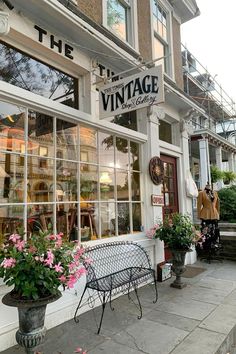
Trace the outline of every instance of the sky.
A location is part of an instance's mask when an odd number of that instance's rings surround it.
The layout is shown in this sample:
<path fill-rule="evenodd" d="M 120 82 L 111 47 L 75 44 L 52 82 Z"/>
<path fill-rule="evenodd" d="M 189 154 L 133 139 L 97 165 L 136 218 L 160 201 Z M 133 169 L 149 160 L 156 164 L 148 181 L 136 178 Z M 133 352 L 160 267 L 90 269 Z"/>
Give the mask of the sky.
<path fill-rule="evenodd" d="M 208 70 L 212 77 L 216 76 L 215 78 L 222 87 L 232 99 L 236 102 L 236 16 L 236 0 L 224 0 L 223 2 L 219 0 L 196 0 L 201 13 L 199 16 L 182 25 L 181 34 L 182 38 L 182 42 L 204 67 Z"/>

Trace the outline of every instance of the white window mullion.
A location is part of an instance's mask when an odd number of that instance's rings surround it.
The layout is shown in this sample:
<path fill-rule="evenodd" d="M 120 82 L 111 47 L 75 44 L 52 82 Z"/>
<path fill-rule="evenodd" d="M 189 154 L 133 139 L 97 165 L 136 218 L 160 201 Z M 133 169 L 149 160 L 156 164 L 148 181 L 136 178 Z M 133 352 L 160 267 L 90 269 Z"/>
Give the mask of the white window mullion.
<path fill-rule="evenodd" d="M 56 117 L 53 117 L 53 139 L 54 143 L 53 154 L 53 232 L 55 233 L 57 232 L 55 231 L 60 232 L 60 230 L 56 230 L 56 226 L 57 210 L 56 190 L 57 182 L 57 176 L 56 165 L 57 167 L 56 160 L 57 142 L 57 136 L 56 121 Z"/>
<path fill-rule="evenodd" d="M 23 198 L 24 206 L 23 210 L 24 230 L 25 230 L 24 235 L 24 239 L 26 240 L 28 235 L 27 234 L 27 213 L 28 215 L 27 204 L 28 188 L 27 184 L 28 179 L 27 176 L 28 170 L 27 166 L 28 162 L 28 109 L 27 107 L 25 112 L 24 129 L 24 133 L 25 147 L 24 166 L 24 177 L 25 175 L 24 182 L 24 194 Z"/>

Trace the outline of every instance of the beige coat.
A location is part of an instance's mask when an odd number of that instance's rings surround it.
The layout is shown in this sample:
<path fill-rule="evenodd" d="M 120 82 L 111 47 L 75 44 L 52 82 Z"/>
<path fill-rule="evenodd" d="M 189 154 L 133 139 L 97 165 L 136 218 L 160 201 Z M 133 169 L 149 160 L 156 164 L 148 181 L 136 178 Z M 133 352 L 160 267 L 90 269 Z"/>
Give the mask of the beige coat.
<path fill-rule="evenodd" d="M 200 191 L 198 196 L 197 203 L 197 207 L 198 217 L 199 219 L 210 220 L 219 220 L 219 200 L 217 192 L 213 192 L 215 197 L 213 201 L 213 202 L 210 200 L 205 191 Z"/>

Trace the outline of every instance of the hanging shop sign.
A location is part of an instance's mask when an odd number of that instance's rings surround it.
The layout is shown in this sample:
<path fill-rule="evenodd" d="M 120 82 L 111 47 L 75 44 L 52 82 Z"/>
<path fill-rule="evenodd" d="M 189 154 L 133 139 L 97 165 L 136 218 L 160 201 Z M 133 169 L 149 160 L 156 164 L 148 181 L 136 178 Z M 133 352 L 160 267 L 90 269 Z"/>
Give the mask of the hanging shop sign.
<path fill-rule="evenodd" d="M 164 206 L 164 195 L 156 195 L 152 194 L 151 197 L 151 202 L 152 206 Z"/>
<path fill-rule="evenodd" d="M 164 96 L 163 75 L 162 66 L 157 66 L 139 73 L 108 84 L 100 88 L 99 93 L 99 103 L 100 119 L 101 119 L 132 111 L 141 108 L 158 104 L 164 101 Z"/>
<path fill-rule="evenodd" d="M 164 176 L 164 165 L 162 160 L 157 156 L 156 156 L 152 158 L 151 159 L 149 163 L 149 171 L 150 177 L 152 181 L 155 185 L 158 185 L 162 183 Z"/>

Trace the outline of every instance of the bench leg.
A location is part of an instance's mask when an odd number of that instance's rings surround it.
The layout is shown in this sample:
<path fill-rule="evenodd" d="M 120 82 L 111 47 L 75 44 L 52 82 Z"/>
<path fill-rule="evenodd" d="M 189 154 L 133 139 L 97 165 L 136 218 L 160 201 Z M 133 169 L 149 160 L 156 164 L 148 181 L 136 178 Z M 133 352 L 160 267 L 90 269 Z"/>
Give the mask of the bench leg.
<path fill-rule="evenodd" d="M 138 286 L 134 285 L 134 289 L 138 302 L 140 312 L 140 316 L 139 314 L 138 319 L 141 319 L 142 317 L 142 308 L 140 300 L 138 294 L 137 287 Z"/>
<path fill-rule="evenodd" d="M 112 305 L 112 291 L 110 291 L 109 298 L 110 309 L 113 311 L 114 311 L 114 307 Z"/>
<path fill-rule="evenodd" d="M 99 334 L 101 329 L 102 322 L 105 308 L 106 304 L 106 295 L 104 291 L 103 295 L 102 310 L 102 312 L 99 326 L 97 334 Z"/>
<path fill-rule="evenodd" d="M 154 284 L 155 288 L 155 293 L 156 297 L 154 301 L 152 302 L 155 303 L 156 303 L 158 299 L 157 283 L 157 280 L 155 276 L 155 271 L 153 271 Z"/>
<path fill-rule="evenodd" d="M 79 320 L 77 316 L 78 309 L 79 309 L 82 302 L 82 300 L 87 289 L 87 286 L 85 286 L 85 288 L 83 292 L 78 305 L 75 312 L 74 316 L 74 320 L 77 324 L 79 321 Z"/>

